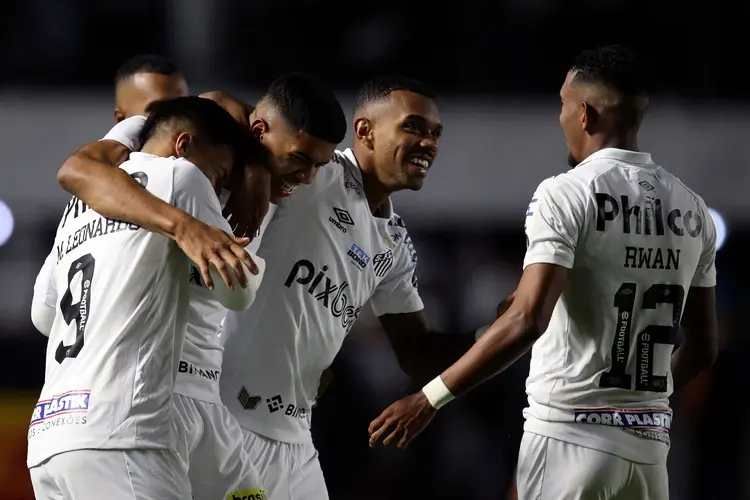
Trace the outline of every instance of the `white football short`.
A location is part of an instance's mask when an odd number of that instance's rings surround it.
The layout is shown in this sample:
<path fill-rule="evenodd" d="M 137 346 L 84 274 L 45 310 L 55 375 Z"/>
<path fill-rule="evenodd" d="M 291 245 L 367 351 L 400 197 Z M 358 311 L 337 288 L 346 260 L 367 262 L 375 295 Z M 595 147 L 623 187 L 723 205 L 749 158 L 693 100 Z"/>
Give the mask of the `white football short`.
<path fill-rule="evenodd" d="M 239 424 L 224 405 L 199 400 L 180 394 L 174 394 L 174 403 L 177 415 L 178 443 L 178 451 L 187 467 L 194 500 L 216 500 L 225 498 L 243 500 L 267 500 L 255 468 L 248 459 L 242 445 L 243 436 Z"/>
<path fill-rule="evenodd" d="M 318 457 L 318 453 L 312 442 L 299 444 L 285 443 L 270 439 L 243 428 L 243 446 L 260 475 L 261 481 L 267 492 L 268 496 L 271 500 L 328 500 L 328 494 Z"/>
<path fill-rule="evenodd" d="M 517 476 L 518 500 L 669 500 L 667 465 L 652 465 L 633 462 L 611 454 L 532 433 L 526 431 L 523 436 L 519 453 Z"/>
<path fill-rule="evenodd" d="M 182 461 L 174 451 L 168 450 L 75 450 L 56 455 L 39 465 L 30 469 L 30 474 L 36 500 L 181 500 L 190 499 L 191 495 L 187 472 Z"/>

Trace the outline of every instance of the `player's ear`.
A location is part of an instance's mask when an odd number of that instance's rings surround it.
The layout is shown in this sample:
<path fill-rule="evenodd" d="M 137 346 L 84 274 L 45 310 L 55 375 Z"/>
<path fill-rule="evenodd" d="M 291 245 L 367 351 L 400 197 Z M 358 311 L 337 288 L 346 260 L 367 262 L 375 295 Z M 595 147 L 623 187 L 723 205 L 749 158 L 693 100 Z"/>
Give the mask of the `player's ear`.
<path fill-rule="evenodd" d="M 263 135 L 269 131 L 269 125 L 267 121 L 261 118 L 256 118 L 250 122 L 250 130 L 253 135 L 260 140 Z"/>
<path fill-rule="evenodd" d="M 600 111 L 596 109 L 596 107 L 586 102 L 582 102 L 582 109 L 581 120 L 582 130 L 591 135 L 597 132 L 601 124 L 600 122 L 601 116 Z"/>
<path fill-rule="evenodd" d="M 188 154 L 194 140 L 193 136 L 188 132 L 181 132 L 178 136 L 175 142 L 175 155 L 178 157 L 186 157 Z"/>
<path fill-rule="evenodd" d="M 116 123 L 123 121 L 126 117 L 125 113 L 121 110 L 119 108 L 115 108 L 114 111 L 114 118 Z"/>
<path fill-rule="evenodd" d="M 582 131 L 586 131 L 590 130 L 592 125 L 591 121 L 592 117 L 593 106 L 584 101 L 582 101 L 580 105 L 579 116 Z"/>
<path fill-rule="evenodd" d="M 360 117 L 354 121 L 354 132 L 356 139 L 369 149 L 373 149 L 374 145 L 373 130 L 372 122 L 366 118 Z"/>

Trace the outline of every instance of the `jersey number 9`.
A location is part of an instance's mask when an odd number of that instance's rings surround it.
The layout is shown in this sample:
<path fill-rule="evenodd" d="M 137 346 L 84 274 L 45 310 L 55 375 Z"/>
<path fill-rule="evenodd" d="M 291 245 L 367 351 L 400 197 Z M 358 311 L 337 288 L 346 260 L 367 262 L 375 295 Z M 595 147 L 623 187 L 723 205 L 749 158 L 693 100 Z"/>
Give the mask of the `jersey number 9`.
<path fill-rule="evenodd" d="M 91 288 L 95 267 L 95 260 L 91 254 L 86 254 L 71 263 L 68 273 L 68 287 L 60 302 L 60 309 L 66 324 L 70 325 L 75 319 L 76 329 L 76 335 L 72 344 L 66 345 L 61 341 L 55 352 L 55 358 L 58 363 L 62 363 L 67 358 L 76 358 L 84 344 L 84 334 L 91 308 Z M 79 301 L 73 304 L 71 288 L 73 278 L 80 272 L 81 274 L 81 289 Z"/>

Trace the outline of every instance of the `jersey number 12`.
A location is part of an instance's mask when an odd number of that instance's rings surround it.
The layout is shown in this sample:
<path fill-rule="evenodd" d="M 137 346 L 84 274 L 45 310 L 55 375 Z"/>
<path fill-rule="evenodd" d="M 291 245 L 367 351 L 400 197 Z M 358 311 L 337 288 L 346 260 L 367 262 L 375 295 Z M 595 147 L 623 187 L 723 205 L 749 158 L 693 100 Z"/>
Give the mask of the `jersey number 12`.
<path fill-rule="evenodd" d="M 90 254 L 86 254 L 71 263 L 68 274 L 68 287 L 60 302 L 60 308 L 65 322 L 69 325 L 75 319 L 76 335 L 72 344 L 66 345 L 61 341 L 55 352 L 55 358 L 58 363 L 62 363 L 67 358 L 76 358 L 84 344 L 84 334 L 91 308 L 91 286 L 95 268 L 95 258 Z M 80 272 L 81 274 L 81 291 L 78 303 L 73 303 L 71 288 L 72 279 Z"/>
<path fill-rule="evenodd" d="M 685 293 L 684 288 L 680 285 L 654 284 L 644 292 L 640 309 L 644 310 L 655 309 L 659 303 L 672 305 L 672 320 L 670 326 L 658 325 L 649 325 L 638 333 L 635 342 L 631 342 L 630 332 L 636 300 L 637 285 L 633 283 L 622 283 L 614 298 L 614 306 L 617 310 L 617 318 L 614 339 L 611 351 L 612 364 L 610 370 L 602 374 L 599 387 L 654 392 L 667 392 L 667 375 L 654 375 L 655 355 L 655 345 L 659 344 L 672 346 L 675 344 Z M 626 373 L 628 363 L 632 354 L 637 355 L 636 366 L 635 384 L 633 384 L 633 375 Z M 631 353 L 633 346 L 635 351 Z"/>

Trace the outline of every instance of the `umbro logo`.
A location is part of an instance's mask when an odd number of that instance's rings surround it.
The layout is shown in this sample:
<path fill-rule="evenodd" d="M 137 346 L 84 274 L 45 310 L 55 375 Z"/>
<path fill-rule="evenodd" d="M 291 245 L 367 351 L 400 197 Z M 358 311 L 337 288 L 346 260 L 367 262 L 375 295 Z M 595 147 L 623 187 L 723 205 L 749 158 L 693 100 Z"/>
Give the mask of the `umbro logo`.
<path fill-rule="evenodd" d="M 646 192 L 651 191 L 654 189 L 656 189 L 651 184 L 644 180 L 644 181 L 639 182 L 639 184 Z"/>
<path fill-rule="evenodd" d="M 339 221 L 343 224 L 354 225 L 354 221 L 348 211 L 334 207 L 333 209 L 334 213 Z"/>
<path fill-rule="evenodd" d="M 347 228 L 344 226 L 353 226 L 354 222 L 349 212 L 343 209 L 338 208 L 334 207 L 333 210 L 335 217 L 330 216 L 328 220 L 333 225 L 343 233 L 347 233 Z"/>

